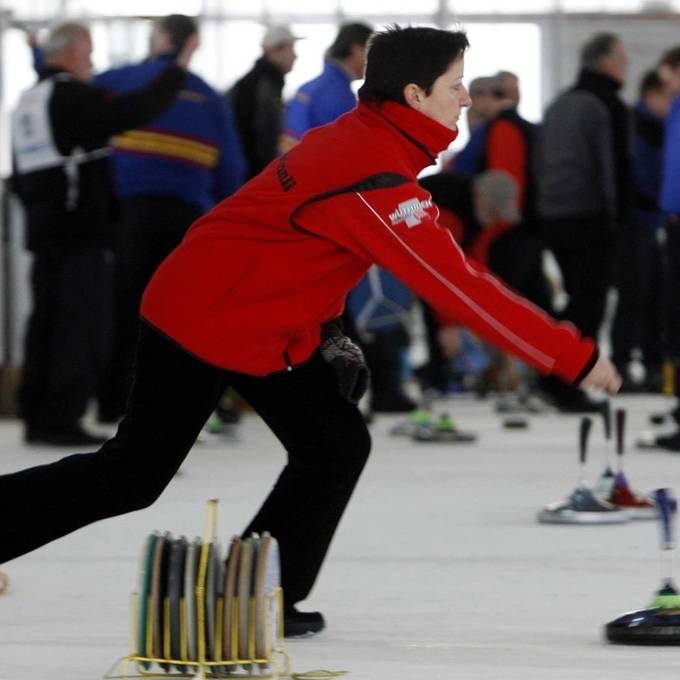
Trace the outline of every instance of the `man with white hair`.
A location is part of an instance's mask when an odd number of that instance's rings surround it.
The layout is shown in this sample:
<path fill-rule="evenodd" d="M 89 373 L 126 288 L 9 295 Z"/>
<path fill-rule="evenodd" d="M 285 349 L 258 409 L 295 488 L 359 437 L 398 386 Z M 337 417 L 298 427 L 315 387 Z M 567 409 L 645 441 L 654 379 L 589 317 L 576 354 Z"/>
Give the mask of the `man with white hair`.
<path fill-rule="evenodd" d="M 83 24 L 69 21 L 54 28 L 41 48 L 44 60 L 37 84 L 22 94 L 13 118 L 12 141 L 15 173 L 13 185 L 26 210 L 27 247 L 33 254 L 31 279 L 33 307 L 26 334 L 22 380 L 18 395 L 20 414 L 25 424 L 26 442 L 60 446 L 92 445 L 102 440 L 84 431 L 79 422 L 94 391 L 107 353 L 106 339 L 109 310 L 107 265 L 112 192 L 107 145 L 110 136 L 152 119 L 170 104 L 184 79 L 189 58 L 196 46 L 192 43 L 146 87 L 119 97 L 111 97 L 109 91 L 90 83 L 92 42 L 89 29 Z"/>
<path fill-rule="evenodd" d="M 250 71 L 237 81 L 228 94 L 234 111 L 244 150 L 249 166 L 250 178 L 260 173 L 269 162 L 277 156 L 277 147 L 283 124 L 283 105 L 282 92 L 284 84 L 284 76 L 291 71 L 296 60 L 295 42 L 301 38 L 294 35 L 288 25 L 272 25 L 266 31 L 262 40 L 262 55 L 255 63 Z"/>

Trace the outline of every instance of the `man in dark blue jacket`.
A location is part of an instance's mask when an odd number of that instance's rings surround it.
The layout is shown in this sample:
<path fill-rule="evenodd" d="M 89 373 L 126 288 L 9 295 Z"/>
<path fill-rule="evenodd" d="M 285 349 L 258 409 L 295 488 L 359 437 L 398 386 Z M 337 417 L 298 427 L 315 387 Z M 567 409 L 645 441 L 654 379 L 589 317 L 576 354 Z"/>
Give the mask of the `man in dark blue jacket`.
<path fill-rule="evenodd" d="M 640 85 L 640 97 L 634 109 L 634 136 L 632 150 L 632 172 L 634 187 L 631 222 L 620 238 L 617 273 L 618 303 L 612 331 L 613 360 L 630 389 L 638 389 L 637 385 L 627 373 L 634 349 L 641 349 L 647 374 L 647 385 L 651 386 L 660 379 L 662 359 L 662 336 L 666 326 L 662 322 L 662 301 L 664 288 L 661 243 L 663 235 L 663 217 L 658 201 L 662 180 L 664 120 L 668 114 L 671 102 L 669 91 L 665 88 L 656 71 L 649 71 L 643 78 Z"/>
<path fill-rule="evenodd" d="M 183 88 L 170 108 L 146 126 L 119 135 L 113 139 L 116 190 L 121 203 L 121 218 L 117 228 L 115 247 L 115 325 L 113 353 L 100 395 L 100 420 L 113 422 L 122 415 L 130 383 L 130 376 L 137 333 L 137 318 L 142 292 L 158 265 L 179 243 L 190 225 L 217 202 L 234 192 L 245 181 L 247 169 L 235 121 L 227 101 L 195 74 L 188 73 Z M 161 71 L 198 29 L 196 22 L 185 15 L 171 15 L 157 21 L 153 31 L 150 57 L 141 63 L 111 70 L 97 76 L 97 83 L 116 93 L 137 89 Z"/>
<path fill-rule="evenodd" d="M 353 23 L 342 26 L 328 52 L 323 72 L 317 77 L 301 86 L 293 99 L 288 105 L 285 113 L 283 134 L 279 145 L 280 151 L 285 152 L 297 144 L 307 130 L 332 122 L 341 115 L 353 109 L 356 104 L 356 96 L 351 87 L 351 82 L 363 77 L 366 61 L 366 47 L 373 30 L 363 23 Z"/>
<path fill-rule="evenodd" d="M 678 366 L 680 359 L 680 292 L 680 45 L 665 52 L 661 59 L 657 71 L 661 80 L 673 99 L 672 105 L 665 123 L 663 150 L 662 182 L 659 203 L 665 217 L 669 299 L 668 303 L 668 360 L 675 365 L 674 390 L 676 397 L 680 396 L 680 386 Z M 656 437 L 653 446 L 673 451 L 680 451 L 680 428 L 670 435 Z M 680 406 L 676 406 L 673 417 L 680 424 Z"/>

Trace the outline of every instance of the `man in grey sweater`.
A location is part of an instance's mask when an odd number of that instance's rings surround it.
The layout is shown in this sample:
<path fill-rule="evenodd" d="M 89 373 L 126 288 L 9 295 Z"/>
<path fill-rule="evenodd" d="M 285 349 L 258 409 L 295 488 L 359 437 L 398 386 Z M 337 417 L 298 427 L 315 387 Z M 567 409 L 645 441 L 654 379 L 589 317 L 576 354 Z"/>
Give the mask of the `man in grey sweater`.
<path fill-rule="evenodd" d="M 597 338 L 603 316 L 614 248 L 616 231 L 628 222 L 630 186 L 630 119 L 628 109 L 617 93 L 624 83 L 628 62 L 624 47 L 615 34 L 601 33 L 593 36 L 583 46 L 581 52 L 581 68 L 576 84 L 560 94 L 546 112 L 537 159 L 537 208 L 546 243 L 555 255 L 560 267 L 569 301 L 562 316 L 575 324 L 584 335 Z M 574 392 L 562 396 L 578 410 L 584 403 L 582 394 Z"/>

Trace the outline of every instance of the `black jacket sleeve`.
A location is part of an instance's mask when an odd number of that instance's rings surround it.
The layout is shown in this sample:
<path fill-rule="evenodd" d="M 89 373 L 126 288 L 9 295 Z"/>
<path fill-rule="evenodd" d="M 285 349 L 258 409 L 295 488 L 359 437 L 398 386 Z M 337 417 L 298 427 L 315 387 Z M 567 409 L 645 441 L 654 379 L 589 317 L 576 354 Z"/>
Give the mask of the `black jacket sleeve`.
<path fill-rule="evenodd" d="M 174 100 L 177 93 L 185 81 L 186 71 L 179 66 L 170 65 L 143 88 L 116 96 L 94 84 L 70 80 L 57 82 L 51 102 L 51 114 L 57 145 L 61 152 L 67 154 L 75 147 L 90 149 L 105 145 L 109 137 L 118 133 L 144 125 L 162 113 Z"/>

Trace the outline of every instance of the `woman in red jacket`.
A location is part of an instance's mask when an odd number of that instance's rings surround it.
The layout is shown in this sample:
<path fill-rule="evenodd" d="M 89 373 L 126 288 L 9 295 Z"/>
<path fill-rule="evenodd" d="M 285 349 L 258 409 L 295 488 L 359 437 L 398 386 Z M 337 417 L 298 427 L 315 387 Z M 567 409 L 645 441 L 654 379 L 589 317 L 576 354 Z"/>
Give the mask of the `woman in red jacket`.
<path fill-rule="evenodd" d="M 331 124 L 309 131 L 297 146 L 194 224 L 180 246 L 162 264 L 145 292 L 135 378 L 126 413 L 115 437 L 96 452 L 67 457 L 55 463 L 0 477 L 0 562 L 10 559 L 96 520 L 148 506 L 155 501 L 179 467 L 227 384 L 233 387 L 254 407 L 284 445 L 289 459 L 273 489 L 245 532 L 269 530 L 280 542 L 288 634 L 323 628 L 321 615 L 302 615 L 293 606 L 308 595 L 369 453 L 370 437 L 356 404 L 365 385 L 360 353 L 344 338 L 328 329 L 343 310 L 345 296 L 374 262 L 392 272 L 439 311 L 545 373 L 552 373 L 568 381 L 617 391 L 620 377 L 590 339 L 581 338 L 573 326 L 557 323 L 469 261 L 448 232 L 437 224 L 438 210 L 415 176 L 455 139 L 460 110 L 470 103 L 463 81 L 463 58 L 468 42 L 464 33 L 424 28 L 395 28 L 374 36 L 358 107 Z"/>

